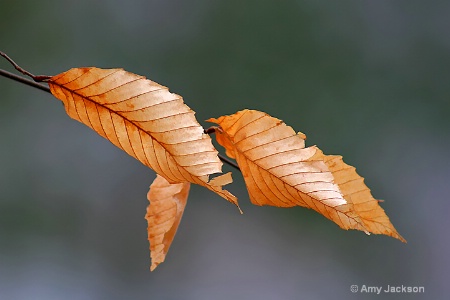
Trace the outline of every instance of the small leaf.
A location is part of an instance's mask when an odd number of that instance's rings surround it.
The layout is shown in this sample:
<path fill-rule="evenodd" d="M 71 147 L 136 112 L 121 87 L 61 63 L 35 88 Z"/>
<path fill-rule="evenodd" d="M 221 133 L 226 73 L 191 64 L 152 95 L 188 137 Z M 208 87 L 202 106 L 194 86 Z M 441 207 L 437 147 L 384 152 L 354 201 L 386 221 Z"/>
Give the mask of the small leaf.
<path fill-rule="evenodd" d="M 51 77 L 48 82 L 52 94 L 63 102 L 69 116 L 85 124 L 126 152 L 165 178 L 171 183 L 189 182 L 201 185 L 215 192 L 237 206 L 237 198 L 227 191 L 223 190 L 221 186 L 214 186 L 209 184 L 209 175 L 221 172 L 222 163 L 219 159 L 217 150 L 213 146 L 210 138 L 197 121 L 192 110 L 184 103 L 181 96 L 169 92 L 167 88 L 143 77 L 120 69 L 101 69 L 93 67 L 89 68 L 75 68 L 61 74 Z"/>
<path fill-rule="evenodd" d="M 145 217 L 148 223 L 148 238 L 150 245 L 151 260 L 152 262 L 150 270 L 153 271 L 160 263 L 164 262 L 165 258 L 178 228 L 185 208 L 190 187 L 189 182 L 170 184 L 164 177 L 157 175 L 150 187 L 147 197 L 150 203 L 147 209 L 147 213 Z"/>
<path fill-rule="evenodd" d="M 315 146 L 305 148 L 305 142 L 306 136 L 302 133 L 298 133 L 278 119 L 272 117 L 263 112 L 252 110 L 243 110 L 233 115 L 207 120 L 221 126 L 216 131 L 216 138 L 219 144 L 225 147 L 228 156 L 235 159 L 241 169 L 249 194 L 252 203 L 258 205 L 269 205 L 281 207 L 301 206 L 313 209 L 334 222 L 344 229 L 355 229 L 369 232 L 386 234 L 404 241 L 402 237 L 397 233 L 377 201 L 373 199 L 368 188 L 363 184 L 363 179 L 356 174 L 352 168 L 333 156 L 327 157 Z"/>

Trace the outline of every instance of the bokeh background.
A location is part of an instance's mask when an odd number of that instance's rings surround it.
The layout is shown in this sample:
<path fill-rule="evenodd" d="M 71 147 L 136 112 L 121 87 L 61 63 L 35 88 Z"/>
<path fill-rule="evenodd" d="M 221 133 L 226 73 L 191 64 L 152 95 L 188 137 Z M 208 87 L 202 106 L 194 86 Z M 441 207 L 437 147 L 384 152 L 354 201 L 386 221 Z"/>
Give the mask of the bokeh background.
<path fill-rule="evenodd" d="M 355 166 L 377 198 L 386 200 L 382 204 L 399 232 L 409 241 L 407 245 L 386 236 L 367 236 L 361 232 L 340 230 L 336 225 L 311 210 L 300 208 L 287 209 L 251 206 L 242 179 L 235 171 L 235 183 L 229 189 L 238 196 L 245 215 L 240 215 L 234 206 L 202 187 L 193 187 L 182 222 L 166 261 L 151 273 L 145 219 L 146 193 L 155 173 L 67 116 L 61 103 L 49 94 L 0 77 L 0 299 L 414 299 L 448 299 L 450 271 L 450 200 L 450 146 L 450 1 L 360 1 L 239 1 L 233 0 L 161 1 L 24 1 L 2 0 L 0 4 L 0 48 L 32 73 L 55 75 L 72 67 L 95 66 L 106 68 L 121 67 L 170 87 L 171 91 L 180 94 L 201 120 L 250 108 L 267 112 L 306 134 L 308 145 L 318 145 L 326 154 L 342 154 L 346 162 Z M 425 294 L 352 294 L 349 287 L 353 285 L 385 286 L 390 285 L 425 286 Z M 0 67 L 12 71 L 8 63 L 1 59 Z"/>

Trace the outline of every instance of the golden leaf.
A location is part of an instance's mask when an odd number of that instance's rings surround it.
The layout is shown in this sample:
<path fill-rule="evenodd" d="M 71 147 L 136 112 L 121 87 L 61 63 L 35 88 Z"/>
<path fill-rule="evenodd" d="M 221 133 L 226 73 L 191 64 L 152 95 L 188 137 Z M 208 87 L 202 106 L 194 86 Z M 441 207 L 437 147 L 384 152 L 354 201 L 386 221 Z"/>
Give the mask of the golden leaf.
<path fill-rule="evenodd" d="M 145 217 L 148 223 L 148 239 L 150 243 L 150 250 L 152 263 L 150 269 L 152 271 L 161 263 L 163 262 L 175 235 L 183 214 L 189 192 L 190 186 L 189 182 L 170 184 L 164 177 L 157 175 L 150 187 L 147 197 L 150 203 L 147 209 L 147 213 Z"/>
<path fill-rule="evenodd" d="M 350 166 L 344 164 L 339 158 L 332 156 L 327 157 L 315 146 L 305 148 L 305 135 L 301 133 L 296 134 L 294 130 L 279 120 L 259 111 L 251 110 L 243 110 L 233 115 L 207 120 L 221 126 L 216 129 L 216 139 L 226 150 L 228 156 L 235 159 L 241 169 L 249 194 L 251 202 L 257 205 L 269 205 L 281 207 L 301 206 L 313 209 L 334 222 L 344 229 L 356 229 L 369 232 L 386 234 L 402 240 L 404 239 L 397 233 L 377 201 L 373 199 L 368 188 L 364 185 L 363 181 Z"/>
<path fill-rule="evenodd" d="M 165 178 L 171 183 L 190 182 L 204 186 L 231 202 L 237 205 L 237 198 L 219 185 L 209 185 L 209 175 L 221 172 L 222 163 L 219 159 L 217 150 L 213 147 L 210 137 L 204 134 L 204 130 L 194 117 L 194 113 L 183 101 L 181 96 L 169 92 L 167 88 L 143 77 L 120 69 L 101 69 L 92 67 L 90 68 L 75 68 L 50 78 L 48 82 L 51 91 L 54 96 L 63 101 L 67 112 L 70 117 L 83 123 L 88 126 L 120 148 Z"/>

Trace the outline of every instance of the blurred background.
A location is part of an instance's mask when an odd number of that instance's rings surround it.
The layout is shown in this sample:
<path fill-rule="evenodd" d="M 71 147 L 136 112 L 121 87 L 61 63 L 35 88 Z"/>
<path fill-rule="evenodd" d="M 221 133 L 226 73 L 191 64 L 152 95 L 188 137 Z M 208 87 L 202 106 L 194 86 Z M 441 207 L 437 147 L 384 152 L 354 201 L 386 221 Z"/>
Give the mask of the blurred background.
<path fill-rule="evenodd" d="M 234 184 L 229 188 L 239 199 L 245 214 L 241 216 L 234 206 L 204 188 L 193 186 L 182 222 L 165 262 L 151 273 L 145 218 L 148 186 L 155 176 L 154 172 L 119 150 L 85 126 L 70 119 L 59 101 L 46 93 L 2 77 L 0 81 L 0 299 L 391 299 L 445 299 L 449 295 L 450 259 L 449 211 L 450 145 L 450 1 L 316 1 L 237 1 L 233 0 L 161 1 L 23 1 L 1 0 L 0 5 L 0 48 L 33 74 L 55 75 L 73 67 L 94 66 L 105 68 L 120 67 L 163 84 L 182 96 L 205 127 L 209 125 L 204 120 L 248 108 L 262 110 L 280 119 L 308 136 L 307 145 L 317 145 L 327 154 L 342 154 L 347 163 L 356 166 L 376 198 L 386 200 L 382 205 L 397 229 L 408 241 L 406 245 L 392 238 L 342 230 L 333 223 L 313 211 L 302 208 L 283 209 L 251 206 L 240 173 L 234 172 Z M 425 294 L 351 294 L 350 285 L 387 286 L 425 286 Z M 13 71 L 12 67 L 2 58 L 0 68 Z"/>

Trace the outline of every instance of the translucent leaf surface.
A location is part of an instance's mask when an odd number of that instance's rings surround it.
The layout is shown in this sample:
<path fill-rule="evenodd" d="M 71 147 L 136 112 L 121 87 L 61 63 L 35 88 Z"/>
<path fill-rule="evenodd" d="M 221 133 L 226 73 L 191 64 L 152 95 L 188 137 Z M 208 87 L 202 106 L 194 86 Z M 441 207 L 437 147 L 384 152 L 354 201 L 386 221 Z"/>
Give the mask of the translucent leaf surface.
<path fill-rule="evenodd" d="M 305 148 L 305 140 L 306 136 L 302 133 L 298 133 L 278 119 L 272 117 L 263 112 L 251 110 L 244 110 L 232 115 L 208 120 L 221 126 L 215 130 L 217 141 L 225 148 L 228 156 L 235 159 L 240 167 L 252 202 L 257 205 L 269 205 L 281 207 L 301 206 L 313 209 L 334 222 L 344 229 L 356 229 L 368 232 L 387 234 L 404 241 L 402 237 L 397 233 L 377 201 L 371 196 L 370 191 L 363 182 L 363 178 L 356 174 L 353 168 L 343 163 L 339 157 L 331 156 L 326 156 L 315 146 Z"/>
<path fill-rule="evenodd" d="M 194 113 L 183 101 L 181 96 L 169 92 L 167 88 L 143 77 L 120 69 L 101 69 L 94 67 L 90 68 L 75 68 L 53 77 L 48 81 L 52 94 L 63 102 L 69 116 L 85 124 L 126 152 L 157 172 L 171 183 L 188 182 L 194 183 L 204 186 L 237 205 L 237 199 L 219 185 L 212 185 L 208 184 L 210 175 L 221 172 L 222 164 L 211 141 L 195 118 Z"/>

